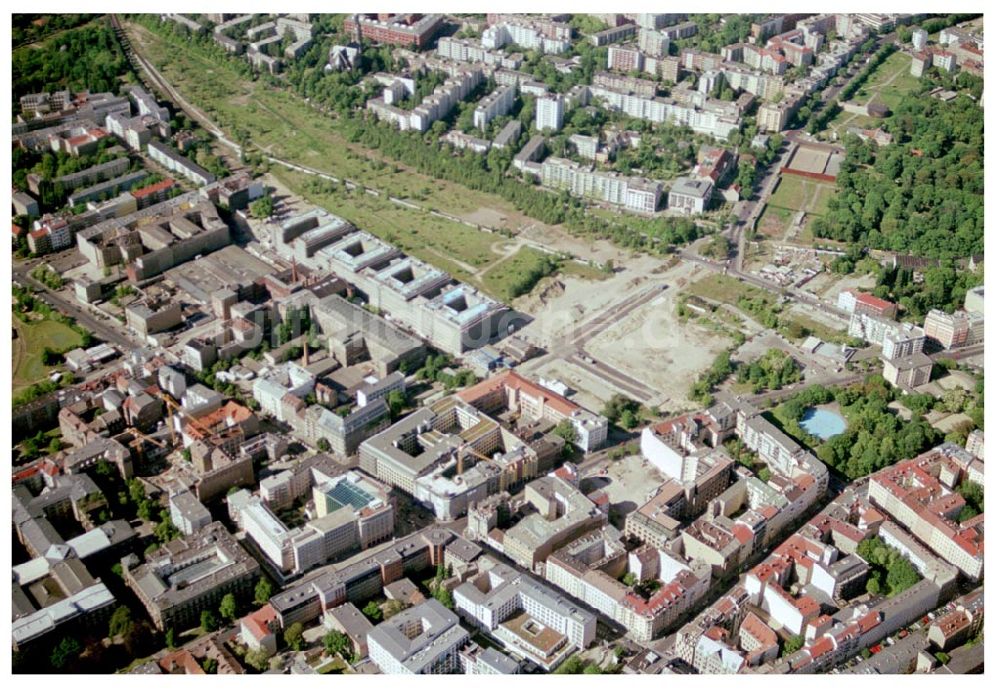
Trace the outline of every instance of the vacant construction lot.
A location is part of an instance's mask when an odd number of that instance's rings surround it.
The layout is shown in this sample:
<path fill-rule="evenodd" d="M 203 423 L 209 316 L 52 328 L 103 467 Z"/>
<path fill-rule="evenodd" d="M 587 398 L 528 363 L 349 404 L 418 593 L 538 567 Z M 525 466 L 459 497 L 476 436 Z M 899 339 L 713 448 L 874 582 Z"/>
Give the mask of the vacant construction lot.
<path fill-rule="evenodd" d="M 792 211 L 774 205 L 768 204 L 765 208 L 757 224 L 757 232 L 769 238 L 783 238 L 785 233 L 792 219 Z"/>

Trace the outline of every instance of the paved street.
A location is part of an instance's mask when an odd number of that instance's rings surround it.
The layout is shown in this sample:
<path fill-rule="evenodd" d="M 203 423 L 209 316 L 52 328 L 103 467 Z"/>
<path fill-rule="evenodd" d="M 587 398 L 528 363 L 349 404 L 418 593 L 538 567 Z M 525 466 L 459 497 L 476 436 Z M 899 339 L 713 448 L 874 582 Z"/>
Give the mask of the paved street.
<path fill-rule="evenodd" d="M 13 279 L 21 284 L 32 288 L 57 311 L 76 320 L 79 324 L 95 336 L 100 341 L 131 347 L 138 347 L 143 344 L 119 324 L 109 319 L 99 319 L 94 314 L 84 310 L 78 305 L 64 299 L 47 287 L 30 276 L 30 271 L 28 267 L 15 265 L 13 269 Z"/>

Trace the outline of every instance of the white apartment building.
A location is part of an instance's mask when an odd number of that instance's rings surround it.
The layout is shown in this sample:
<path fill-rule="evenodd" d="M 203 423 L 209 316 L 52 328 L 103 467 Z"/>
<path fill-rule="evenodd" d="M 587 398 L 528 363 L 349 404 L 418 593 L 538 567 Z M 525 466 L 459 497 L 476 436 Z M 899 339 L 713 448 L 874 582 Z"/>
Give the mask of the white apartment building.
<path fill-rule="evenodd" d="M 553 131 L 557 131 L 561 129 L 563 123 L 564 111 L 564 106 L 562 97 L 558 95 L 553 96 L 548 96 L 538 97 L 535 104 L 536 115 L 535 126 L 537 130 L 542 131 L 549 129 Z"/>
<path fill-rule="evenodd" d="M 253 392 L 255 400 L 260 404 L 261 411 L 283 422 L 287 422 L 295 411 L 295 402 L 290 399 L 303 399 L 315 389 L 315 378 L 308 370 L 293 362 L 285 362 L 261 377 L 254 383 Z"/>
<path fill-rule="evenodd" d="M 662 183 L 639 177 L 625 177 L 615 172 L 605 172 L 582 166 L 570 160 L 554 157 L 550 157 L 542 163 L 541 180 L 543 185 L 569 191 L 575 196 L 596 199 L 617 205 L 621 205 L 631 210 L 652 213 L 657 209 L 662 192 Z"/>
<path fill-rule="evenodd" d="M 572 46 L 571 42 L 565 39 L 548 37 L 537 28 L 527 23 L 523 24 L 506 22 L 492 26 L 482 33 L 481 41 L 484 48 L 494 50 L 502 48 L 510 43 L 526 49 L 537 51 L 544 54 L 558 54 L 569 50 Z"/>
<path fill-rule="evenodd" d="M 489 633 L 519 658 L 532 660 L 547 670 L 554 669 L 570 652 L 588 647 L 596 637 L 596 616 L 580 609 L 556 592 L 531 577 L 508 566 L 497 563 L 485 568 L 465 583 L 458 586 L 453 593 L 456 611 Z"/>
<path fill-rule="evenodd" d="M 852 315 L 848 330 L 848 335 L 864 340 L 870 344 L 880 345 L 882 349 L 882 355 L 885 359 L 894 360 L 918 353 L 923 351 L 926 336 L 923 329 L 907 323 L 901 323 L 881 317 L 860 313 L 856 313 Z"/>
<path fill-rule="evenodd" d="M 670 40 L 667 35 L 659 31 L 644 28 L 639 30 L 638 41 L 639 48 L 642 52 L 656 57 L 661 57 L 669 55 Z"/>
<path fill-rule="evenodd" d="M 494 118 L 507 114 L 513 106 L 516 97 L 517 89 L 513 86 L 500 86 L 481 100 L 474 111 L 473 118 L 474 127 L 484 130 Z"/>

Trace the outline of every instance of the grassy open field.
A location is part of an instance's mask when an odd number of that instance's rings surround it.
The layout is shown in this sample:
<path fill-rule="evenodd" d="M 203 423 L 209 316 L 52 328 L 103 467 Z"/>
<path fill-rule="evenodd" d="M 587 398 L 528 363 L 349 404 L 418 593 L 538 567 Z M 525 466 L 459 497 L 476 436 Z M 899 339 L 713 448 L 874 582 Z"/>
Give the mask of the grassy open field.
<path fill-rule="evenodd" d="M 548 254 L 531 247 L 522 247 L 515 253 L 483 274 L 481 285 L 488 294 L 503 301 L 508 302 L 530 290 L 540 278 L 548 275 L 551 265 Z"/>
<path fill-rule="evenodd" d="M 12 350 L 13 358 L 13 388 L 15 397 L 19 391 L 48 377 L 52 369 L 42 363 L 42 353 L 45 348 L 61 352 L 80 346 L 82 342 L 80 335 L 70 327 L 53 320 L 44 320 L 25 324 L 13 316 L 13 324 L 18 336 L 13 342 Z"/>
<path fill-rule="evenodd" d="M 848 132 L 847 128 L 873 129 L 877 128 L 882 119 L 880 119 L 858 114 L 854 114 L 841 110 L 828 125 L 828 131 L 835 131 L 838 135 L 839 139 L 843 140 L 846 136 Z"/>
<path fill-rule="evenodd" d="M 612 275 L 602 268 L 589 264 L 577 262 L 567 261 L 561 265 L 560 272 L 562 275 L 576 277 L 585 280 L 604 280 Z"/>
<path fill-rule="evenodd" d="M 895 108 L 906 94 L 919 87 L 920 79 L 909 74 L 911 59 L 907 53 L 899 51 L 889 56 L 870 76 L 850 101 L 855 104 L 864 105 L 873 100 L 883 103 L 891 109 Z"/>
<path fill-rule="evenodd" d="M 749 298 L 766 297 L 774 300 L 774 295 L 765 290 L 728 276 L 714 274 L 702 278 L 687 286 L 686 293 L 726 304 L 735 305 L 740 298 Z"/>
<path fill-rule="evenodd" d="M 509 301 L 519 294 L 517 288 L 523 289 L 526 278 L 538 275 L 545 253 L 525 245 L 505 259 L 503 247 L 512 242 L 504 236 L 480 231 L 467 225 L 439 217 L 428 212 L 386 204 L 381 199 L 359 191 L 349 191 L 342 186 L 334 186 L 332 192 L 315 186 L 308 175 L 276 166 L 269 172 L 283 185 L 315 204 L 330 210 L 415 257 L 433 265 L 503 301 Z M 601 269 L 569 262 L 561 264 L 565 272 L 590 279 L 602 279 L 607 276 Z"/>
<path fill-rule="evenodd" d="M 246 79 L 230 65 L 204 53 L 199 47 L 174 37 L 161 37 L 136 24 L 126 24 L 130 37 L 172 85 L 194 104 L 201 108 L 231 137 L 243 130 L 252 143 L 269 154 L 380 189 L 398 197 L 418 201 L 426 206 L 459 214 L 490 208 L 518 223 L 528 219 L 500 197 L 422 175 L 382 157 L 376 152 L 351 143 L 338 132 L 335 119 L 322 115 L 291 93 Z"/>
<path fill-rule="evenodd" d="M 834 193 L 836 186 L 802 177 L 783 173 L 780 183 L 768 202 L 769 208 L 773 206 L 794 212 L 801 211 L 821 215 L 825 214 L 827 203 Z"/>
<path fill-rule="evenodd" d="M 474 282 L 474 274 L 481 268 L 499 259 L 500 255 L 491 250 L 493 243 L 503 238 L 422 211 L 409 209 L 386 203 L 379 198 L 358 191 L 350 192 L 338 185 L 332 193 L 314 193 L 308 185 L 310 176 L 275 165 L 270 173 L 287 187 L 315 204 L 328 209 L 349 220 L 359 227 L 395 245 L 405 252 L 449 272 L 460 280 Z"/>
<path fill-rule="evenodd" d="M 758 221 L 756 231 L 763 236 L 770 238 L 782 238 L 791 221 L 792 211 L 769 203 L 765 206 L 764 211 Z"/>

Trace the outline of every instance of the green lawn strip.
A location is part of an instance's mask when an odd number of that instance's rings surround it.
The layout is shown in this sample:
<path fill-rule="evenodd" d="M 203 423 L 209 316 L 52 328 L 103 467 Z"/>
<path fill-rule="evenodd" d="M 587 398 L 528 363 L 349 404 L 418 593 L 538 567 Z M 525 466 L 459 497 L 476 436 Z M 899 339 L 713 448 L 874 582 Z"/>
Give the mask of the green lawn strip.
<path fill-rule="evenodd" d="M 43 320 L 26 324 L 15 318 L 14 325 L 18 332 L 18 338 L 23 348 L 22 358 L 18 364 L 14 376 L 15 395 L 26 387 L 47 378 L 52 369 L 42 363 L 42 353 L 45 347 L 61 353 L 82 345 L 82 340 L 79 334 L 70 327 L 53 320 Z"/>

